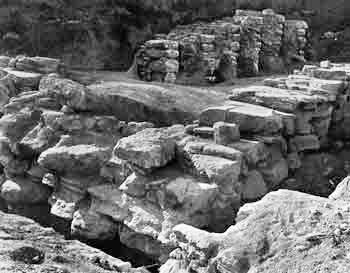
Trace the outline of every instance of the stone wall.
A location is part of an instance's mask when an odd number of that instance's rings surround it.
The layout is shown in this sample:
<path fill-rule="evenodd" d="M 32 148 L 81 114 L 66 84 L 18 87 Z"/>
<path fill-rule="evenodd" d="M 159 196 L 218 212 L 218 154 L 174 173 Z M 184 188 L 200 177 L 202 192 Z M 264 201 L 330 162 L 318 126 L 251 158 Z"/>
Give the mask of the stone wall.
<path fill-rule="evenodd" d="M 229 81 L 237 76 L 237 62 L 238 52 L 240 48 L 240 29 L 238 25 L 231 22 L 226 17 L 225 19 L 215 21 L 211 23 L 198 23 L 190 25 L 178 26 L 168 34 L 168 39 L 180 41 L 180 77 L 186 78 L 198 74 L 198 76 L 210 81 L 214 81 L 216 70 L 218 74 L 217 76 Z"/>
<path fill-rule="evenodd" d="M 308 26 L 305 21 L 295 20 L 287 20 L 285 23 L 285 28 L 283 42 L 283 46 L 282 50 L 284 55 L 286 56 L 286 60 L 288 63 L 293 62 L 305 62 L 305 49 L 308 41 L 307 38 Z"/>
<path fill-rule="evenodd" d="M 137 72 L 142 80 L 151 81 L 169 82 L 171 83 L 175 82 L 177 74 L 179 70 L 179 64 L 178 60 L 179 54 L 179 47 L 178 42 L 169 40 L 151 40 L 145 43 L 145 44 L 138 52 L 136 57 L 137 61 Z"/>
<path fill-rule="evenodd" d="M 294 20 L 285 20 L 284 16 L 275 13 L 271 10 L 258 11 L 246 10 L 236 10 L 234 17 L 228 17 L 209 23 L 200 22 L 188 25 L 179 25 L 167 35 L 162 35 L 161 39 L 173 40 L 179 43 L 179 70 L 173 72 L 171 79 L 180 83 L 199 83 L 227 81 L 233 81 L 236 77 L 253 76 L 263 73 L 279 72 L 285 70 L 292 62 L 302 64 L 304 60 L 304 49 L 306 42 L 307 25 L 304 21 Z M 147 53 L 147 42 L 136 55 L 136 64 L 139 77 L 144 80 L 157 80 L 164 81 L 164 76 L 157 79 L 150 76 L 146 77 L 145 74 L 151 74 L 152 67 L 147 65 L 147 69 L 144 68 L 144 64 L 149 64 L 150 60 L 154 59 L 152 52 Z M 145 73 L 145 69 L 150 72 Z"/>

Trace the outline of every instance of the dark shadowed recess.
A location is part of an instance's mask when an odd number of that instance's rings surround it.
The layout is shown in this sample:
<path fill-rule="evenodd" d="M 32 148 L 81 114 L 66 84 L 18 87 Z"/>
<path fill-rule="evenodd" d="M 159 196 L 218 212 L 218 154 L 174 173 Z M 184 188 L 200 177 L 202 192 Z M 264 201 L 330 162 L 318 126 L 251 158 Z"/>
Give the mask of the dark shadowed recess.
<path fill-rule="evenodd" d="M 50 206 L 46 204 L 27 207 L 26 205 L 13 207 L 7 205 L 4 200 L 0 198 L 0 210 L 9 213 L 13 213 L 32 219 L 44 227 L 52 227 L 56 231 L 63 235 L 68 240 L 76 239 L 92 247 L 99 249 L 112 256 L 127 262 L 131 262 L 134 267 L 140 267 L 144 266 L 151 272 L 158 272 L 159 265 L 157 261 L 149 257 L 145 256 L 145 254 L 138 250 L 128 248 L 120 242 L 118 235 L 112 240 L 103 241 L 101 240 L 89 240 L 81 238 L 72 237 L 70 234 L 70 222 L 66 220 L 50 214 Z"/>

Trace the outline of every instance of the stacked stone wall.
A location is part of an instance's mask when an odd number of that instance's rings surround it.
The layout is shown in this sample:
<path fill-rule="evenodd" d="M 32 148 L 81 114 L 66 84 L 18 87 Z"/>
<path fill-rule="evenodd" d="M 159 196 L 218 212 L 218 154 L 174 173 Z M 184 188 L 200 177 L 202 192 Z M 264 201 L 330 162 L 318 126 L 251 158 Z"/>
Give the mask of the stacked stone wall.
<path fill-rule="evenodd" d="M 153 66 L 149 64 L 160 61 L 152 54 L 147 53 L 150 41 L 145 44 L 136 55 L 139 76 L 144 80 L 168 81 L 172 82 L 176 81 L 180 83 L 202 83 L 226 81 L 233 81 L 236 77 L 256 76 L 261 73 L 280 72 L 290 65 L 304 63 L 304 51 L 307 41 L 307 23 L 299 20 L 285 20 L 284 16 L 269 9 L 263 11 L 243 10 L 236 10 L 234 16 L 211 22 L 199 22 L 192 24 L 178 26 L 167 35 L 158 35 L 151 43 L 160 43 L 165 39 L 171 41 L 178 42 L 178 58 L 174 53 L 170 58 L 172 62 L 176 59 L 179 63 L 178 70 L 162 71 L 159 77 L 159 71 L 153 71 Z M 170 73 L 171 77 L 165 77 L 166 73 Z M 164 55 L 158 52 L 157 56 Z M 159 64 L 154 68 L 158 70 Z"/>
<path fill-rule="evenodd" d="M 178 42 L 169 40 L 161 39 L 147 41 L 144 46 L 142 46 L 136 57 L 137 59 L 137 71 L 142 80 L 150 81 L 171 82 L 169 83 L 175 82 L 177 74 L 179 70 L 179 64 L 178 60 L 179 54 Z"/>
<path fill-rule="evenodd" d="M 220 76 L 228 80 L 236 78 L 237 74 L 237 59 L 240 46 L 240 26 L 232 23 L 227 18 L 209 23 L 198 23 L 190 25 L 179 26 L 167 35 L 168 39 L 179 41 L 180 45 L 180 66 L 186 77 L 187 76 L 196 73 L 200 74 L 209 81 L 215 80 L 215 72 L 220 69 Z"/>
<path fill-rule="evenodd" d="M 291 63 L 294 62 L 305 62 L 305 50 L 307 43 L 308 28 L 308 24 L 304 21 L 300 20 L 286 20 L 284 29 L 283 48 L 282 50 L 287 62 Z"/>
<path fill-rule="evenodd" d="M 263 24 L 263 18 L 258 16 L 254 13 L 248 13 L 238 10 L 237 9 L 235 17 L 233 17 L 235 22 L 236 22 L 242 26 L 242 30 L 241 47 L 239 58 L 239 75 L 244 77 L 245 76 L 256 76 L 259 72 L 259 59 L 262 44 L 261 41 L 261 31 Z"/>

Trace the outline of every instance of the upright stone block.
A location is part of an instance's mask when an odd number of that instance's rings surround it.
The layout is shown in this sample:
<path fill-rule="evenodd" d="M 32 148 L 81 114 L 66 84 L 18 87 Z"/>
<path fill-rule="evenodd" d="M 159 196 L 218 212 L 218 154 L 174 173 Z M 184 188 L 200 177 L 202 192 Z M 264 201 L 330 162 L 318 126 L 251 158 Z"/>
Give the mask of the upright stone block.
<path fill-rule="evenodd" d="M 239 140 L 240 138 L 240 133 L 238 124 L 232 123 L 218 122 L 214 124 L 214 139 L 215 143 L 223 145 L 227 145 L 228 144 Z"/>

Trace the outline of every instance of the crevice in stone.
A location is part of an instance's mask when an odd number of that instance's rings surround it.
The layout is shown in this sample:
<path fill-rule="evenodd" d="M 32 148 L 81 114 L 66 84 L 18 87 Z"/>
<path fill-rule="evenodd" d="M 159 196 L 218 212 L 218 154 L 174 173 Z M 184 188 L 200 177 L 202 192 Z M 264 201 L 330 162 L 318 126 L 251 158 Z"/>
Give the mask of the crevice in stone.
<path fill-rule="evenodd" d="M 72 236 L 70 228 L 71 226 L 71 222 L 53 215 L 50 212 L 50 206 L 47 204 L 27 207 L 26 205 L 22 206 L 9 207 L 4 200 L 0 199 L 0 210 L 6 213 L 12 213 L 32 219 L 44 227 L 50 227 L 64 236 L 66 240 L 78 240 L 92 247 L 100 250 L 111 256 L 131 263 L 135 267 L 143 267 L 152 273 L 158 272 L 159 266 L 159 262 L 149 257 L 137 249 L 133 249 L 129 248 L 120 242 L 118 235 L 114 238 L 110 240 L 92 240 L 76 236 Z"/>

